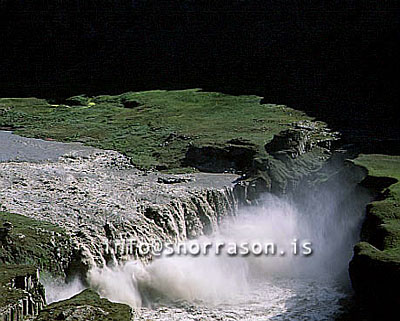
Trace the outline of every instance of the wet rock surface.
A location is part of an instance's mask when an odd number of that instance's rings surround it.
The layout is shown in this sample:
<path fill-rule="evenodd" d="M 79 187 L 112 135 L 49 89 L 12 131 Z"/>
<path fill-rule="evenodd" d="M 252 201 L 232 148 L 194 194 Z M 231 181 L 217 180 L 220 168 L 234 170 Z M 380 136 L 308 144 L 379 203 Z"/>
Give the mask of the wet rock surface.
<path fill-rule="evenodd" d="M 11 212 L 19 213 L 37 220 L 47 221 L 63 228 L 69 233 L 86 267 L 104 263 L 104 248 L 116 237 L 133 238 L 142 241 L 157 239 L 165 241 L 174 241 L 197 237 L 213 231 L 222 217 L 235 212 L 235 198 L 232 190 L 233 182 L 239 176 L 231 174 L 212 174 L 198 173 L 187 175 L 168 175 L 155 172 L 145 172 L 135 169 L 126 157 L 114 151 L 102 151 L 78 145 L 60 144 L 58 151 L 54 152 L 53 143 L 36 140 L 30 141 L 27 148 L 35 149 L 42 145 L 42 159 L 54 158 L 59 153 L 68 153 L 54 161 L 30 162 L 29 152 L 24 161 L 0 163 L 0 203 Z M 8 134 L 1 137 L 3 144 L 12 144 L 20 139 Z M 104 226 L 113 226 L 113 232 L 109 229 Z"/>

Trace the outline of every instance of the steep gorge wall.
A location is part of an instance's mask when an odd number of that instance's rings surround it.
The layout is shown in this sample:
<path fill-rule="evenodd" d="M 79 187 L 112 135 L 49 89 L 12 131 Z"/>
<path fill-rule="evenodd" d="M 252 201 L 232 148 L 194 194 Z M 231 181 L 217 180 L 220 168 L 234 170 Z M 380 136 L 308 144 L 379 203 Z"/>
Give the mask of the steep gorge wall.
<path fill-rule="evenodd" d="M 324 166 L 333 156 L 333 144 L 339 139 L 338 133 L 332 132 L 321 123 L 305 121 L 294 124 L 292 128 L 275 135 L 271 142 L 265 145 L 265 154 L 254 158 L 250 168 L 235 188 L 239 196 L 245 203 L 250 204 L 258 198 L 261 193 L 270 192 L 278 195 L 282 195 L 290 193 L 301 187 L 304 182 L 312 177 L 321 170 Z"/>
<path fill-rule="evenodd" d="M 400 282 L 399 237 L 399 224 L 398 197 L 396 187 L 398 180 L 393 177 L 375 176 L 370 173 L 370 167 L 361 167 L 367 176 L 360 184 L 372 191 L 374 195 L 372 202 L 367 205 L 365 219 L 361 232 L 361 241 L 354 248 L 354 255 L 350 263 L 349 270 L 351 281 L 361 308 L 371 314 L 371 319 L 390 319 L 397 313 L 400 300 L 399 292 Z M 375 165 L 382 168 L 389 168 L 384 163 L 378 164 L 381 160 L 377 159 Z M 395 164 L 395 160 L 391 159 L 389 163 Z M 386 156 L 389 160 L 391 156 Z"/>

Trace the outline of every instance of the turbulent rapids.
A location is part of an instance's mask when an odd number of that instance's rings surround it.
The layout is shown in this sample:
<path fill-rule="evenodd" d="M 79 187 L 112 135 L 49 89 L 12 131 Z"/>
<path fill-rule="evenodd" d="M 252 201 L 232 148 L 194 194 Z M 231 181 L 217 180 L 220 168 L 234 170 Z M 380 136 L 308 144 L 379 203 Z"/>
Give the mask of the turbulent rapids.
<path fill-rule="evenodd" d="M 269 318 L 273 320 L 323 320 L 341 312 L 340 301 L 349 295 L 349 282 L 347 276 L 348 261 L 351 257 L 352 246 L 356 241 L 367 195 L 359 195 L 358 199 L 348 200 L 352 195 L 350 187 L 345 187 L 340 191 L 330 191 L 329 196 L 326 190 L 302 200 L 300 205 L 290 198 L 280 198 L 270 195 L 265 195 L 257 206 L 243 208 L 236 217 L 225 220 L 217 233 L 211 236 L 203 237 L 196 241 L 200 244 L 242 244 L 275 244 L 278 249 L 278 255 L 268 255 L 256 253 L 245 255 L 237 255 L 233 252 L 223 251 L 218 255 L 211 251 L 206 255 L 175 255 L 158 257 L 150 265 L 143 265 L 135 260 L 117 267 L 94 269 L 89 274 L 89 284 L 103 296 L 115 302 L 126 303 L 135 308 L 138 317 L 145 319 L 149 318 L 157 320 L 184 320 L 200 317 L 209 319 L 262 320 Z M 295 246 L 301 247 L 301 242 L 306 240 L 311 244 L 312 255 L 304 255 L 294 251 Z"/>

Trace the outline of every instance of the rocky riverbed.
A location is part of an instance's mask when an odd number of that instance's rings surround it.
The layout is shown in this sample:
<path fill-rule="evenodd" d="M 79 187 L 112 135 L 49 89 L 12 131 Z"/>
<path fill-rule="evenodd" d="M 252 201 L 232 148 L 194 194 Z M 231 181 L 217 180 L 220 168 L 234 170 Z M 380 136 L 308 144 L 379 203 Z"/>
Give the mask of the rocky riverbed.
<path fill-rule="evenodd" d="M 86 253 L 88 259 L 94 259 L 98 264 L 103 256 L 103 246 L 121 233 L 130 231 L 131 235 L 143 241 L 155 238 L 163 240 L 177 241 L 195 237 L 214 230 L 220 218 L 234 212 L 235 201 L 232 191 L 233 183 L 239 176 L 232 174 L 214 174 L 198 173 L 183 175 L 172 175 L 155 172 L 146 172 L 135 169 L 127 158 L 117 152 L 100 150 L 78 144 L 66 144 L 23 138 L 7 133 L 1 133 L 0 138 L 2 146 L 13 146 L 12 149 L 2 149 L 0 156 L 3 161 L 0 165 L 0 203 L 9 211 L 22 214 L 37 220 L 48 221 L 67 230 L 82 252 Z M 86 261 L 89 265 L 95 262 Z"/>

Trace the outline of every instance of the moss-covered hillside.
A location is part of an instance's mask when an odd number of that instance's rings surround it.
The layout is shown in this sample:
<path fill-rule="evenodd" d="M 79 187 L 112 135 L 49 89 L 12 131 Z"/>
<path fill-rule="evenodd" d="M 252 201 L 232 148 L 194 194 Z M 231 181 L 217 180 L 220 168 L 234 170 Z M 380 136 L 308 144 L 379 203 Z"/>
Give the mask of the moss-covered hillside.
<path fill-rule="evenodd" d="M 376 155 L 360 155 L 353 163 L 364 167 L 368 170 L 368 174 L 370 178 L 366 183 L 371 185 L 368 181 L 376 181 L 375 185 L 384 185 L 389 185 L 378 199 L 369 205 L 368 210 L 367 219 L 372 220 L 377 223 L 379 231 L 378 235 L 382 236 L 381 241 L 370 241 L 382 251 L 379 255 L 384 255 L 388 258 L 391 258 L 400 262 L 400 156 Z M 365 244 L 361 246 L 364 252 L 372 254 L 375 250 Z M 372 237 L 365 229 L 364 234 L 364 239 Z"/>
<path fill-rule="evenodd" d="M 57 275 L 63 275 L 68 266 L 70 258 L 72 254 L 72 245 L 70 239 L 63 229 L 46 222 L 34 220 L 18 214 L 0 211 L 0 271 L 2 266 L 10 264 L 14 264 L 31 265 Z"/>
<path fill-rule="evenodd" d="M 303 113 L 280 105 L 261 104 L 261 97 L 253 96 L 235 96 L 192 89 L 193 90 L 132 92 L 114 96 L 100 96 L 89 98 L 85 96 L 77 96 L 66 99 L 65 104 L 55 105 L 41 99 L 32 98 L 20 99 L 0 99 L 0 126 L 15 129 L 15 133 L 25 136 L 63 141 L 77 141 L 100 148 L 116 150 L 130 157 L 134 165 L 143 168 L 173 169 L 186 170 L 191 166 L 185 160 L 186 154 L 190 146 L 213 146 L 219 148 L 228 148 L 232 146 L 241 146 L 247 142 L 251 142 L 250 147 L 256 153 L 263 152 L 265 143 L 271 140 L 274 135 L 289 127 L 292 122 L 311 119 Z"/>
<path fill-rule="evenodd" d="M 24 216 L 0 210 L 0 319 L 11 313 L 23 313 L 21 312 L 16 312 L 19 308 L 18 304 L 22 299 L 31 304 L 30 307 L 24 310 L 24 315 L 32 315 L 37 307 L 33 308 L 35 304 L 42 302 L 41 296 L 44 298 L 44 292 L 36 277 L 38 270 L 49 272 L 54 275 L 64 275 L 69 265 L 72 253 L 72 245 L 69 238 L 63 229 L 46 222 L 34 220 Z M 34 276 L 34 286 L 30 285 L 30 282 L 18 282 L 21 284 L 13 284 L 15 279 L 23 279 L 29 276 Z"/>
<path fill-rule="evenodd" d="M 365 168 L 368 172 L 368 176 L 363 182 L 368 188 L 373 189 L 378 193 L 376 200 L 368 205 L 366 218 L 363 224 L 361 236 L 362 241 L 355 246 L 354 256 L 350 264 L 350 274 L 353 285 L 360 299 L 383 320 L 386 313 L 390 314 L 398 309 L 400 298 L 399 290 L 400 286 L 400 156 L 371 154 L 369 155 L 361 155 L 355 159 L 354 163 Z"/>
<path fill-rule="evenodd" d="M 40 321 L 67 320 L 92 320 L 115 321 L 127 321 L 132 320 L 131 313 L 131 309 L 128 305 L 111 302 L 105 299 L 100 298 L 98 294 L 89 289 L 88 289 L 69 299 L 54 303 L 44 308 L 35 320 Z"/>

